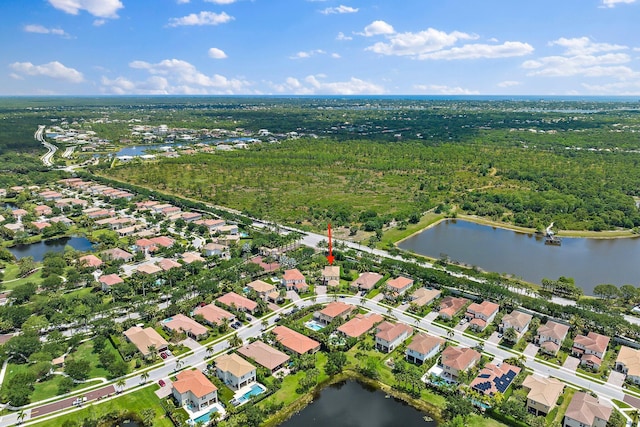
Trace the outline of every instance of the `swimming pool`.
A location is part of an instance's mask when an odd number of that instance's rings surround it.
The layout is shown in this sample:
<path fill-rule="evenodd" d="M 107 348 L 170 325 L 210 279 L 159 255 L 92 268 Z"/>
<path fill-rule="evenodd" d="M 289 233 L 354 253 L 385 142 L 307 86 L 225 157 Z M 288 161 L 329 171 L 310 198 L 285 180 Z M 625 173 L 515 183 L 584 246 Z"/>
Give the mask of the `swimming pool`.
<path fill-rule="evenodd" d="M 214 407 L 212 410 L 194 419 L 193 422 L 194 424 L 200 422 L 205 423 L 205 424 L 209 422 L 211 414 L 216 413 L 218 409 Z"/>
<path fill-rule="evenodd" d="M 310 329 L 315 331 L 319 331 L 323 329 L 324 327 L 325 326 L 319 323 L 314 320 L 310 320 L 306 322 L 305 321 L 305 326 Z"/>
<path fill-rule="evenodd" d="M 264 393 L 265 389 L 264 387 L 258 384 L 253 384 L 250 390 L 241 396 L 235 399 L 234 405 L 238 406 L 247 402 L 252 396 L 256 396 L 261 394 Z"/>

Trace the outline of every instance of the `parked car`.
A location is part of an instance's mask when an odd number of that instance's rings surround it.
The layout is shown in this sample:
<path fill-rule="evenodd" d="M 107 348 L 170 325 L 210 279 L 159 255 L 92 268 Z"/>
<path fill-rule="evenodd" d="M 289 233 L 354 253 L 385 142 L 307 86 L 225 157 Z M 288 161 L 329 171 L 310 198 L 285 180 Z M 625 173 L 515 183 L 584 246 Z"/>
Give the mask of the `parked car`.
<path fill-rule="evenodd" d="M 160 354 L 162 359 L 166 359 L 167 358 L 167 354 L 164 352 L 163 352 Z"/>
<path fill-rule="evenodd" d="M 160 387 L 164 387 L 166 384 L 164 380 L 162 379 L 161 378 L 158 382 L 158 383 Z"/>
<path fill-rule="evenodd" d="M 459 325 L 463 325 L 467 323 L 469 321 L 465 318 L 464 318 L 460 320 Z"/>

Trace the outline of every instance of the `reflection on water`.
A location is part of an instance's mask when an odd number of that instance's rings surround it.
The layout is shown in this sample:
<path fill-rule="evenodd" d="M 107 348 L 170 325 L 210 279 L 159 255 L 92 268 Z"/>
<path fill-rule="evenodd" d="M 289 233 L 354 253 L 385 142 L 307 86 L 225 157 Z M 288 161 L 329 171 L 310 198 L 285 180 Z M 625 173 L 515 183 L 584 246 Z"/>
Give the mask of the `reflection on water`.
<path fill-rule="evenodd" d="M 594 287 L 599 284 L 610 283 L 617 285 L 630 284 L 637 286 L 640 278 L 640 238 L 606 239 L 576 238 L 563 238 L 561 246 L 545 245 L 542 238 L 533 234 L 526 234 L 460 220 L 446 220 L 403 241 L 398 246 L 402 249 L 437 258 L 445 254 L 451 259 L 465 264 L 478 266 L 484 270 L 512 274 L 530 282 L 539 284 L 543 278 L 556 279 L 561 276 L 572 277 L 577 285 L 584 289 L 585 294 L 592 294 Z"/>
<path fill-rule="evenodd" d="M 36 243 L 25 245 L 17 245 L 7 249 L 18 259 L 30 256 L 34 258 L 35 261 L 42 261 L 46 252 L 62 252 L 67 245 L 68 245 L 79 251 L 89 251 L 93 249 L 93 245 L 89 240 L 84 237 L 66 237 L 64 238 L 54 239 L 46 241 L 41 241 Z"/>
<path fill-rule="evenodd" d="M 355 381 L 346 381 L 331 386 L 324 389 L 314 397 L 314 402 L 280 426 L 285 427 L 309 427 L 314 426 L 323 427 L 327 426 L 337 427 L 434 427 L 438 424 L 434 421 L 425 421 L 426 414 L 393 397 L 387 398 L 384 392 L 364 385 Z"/>

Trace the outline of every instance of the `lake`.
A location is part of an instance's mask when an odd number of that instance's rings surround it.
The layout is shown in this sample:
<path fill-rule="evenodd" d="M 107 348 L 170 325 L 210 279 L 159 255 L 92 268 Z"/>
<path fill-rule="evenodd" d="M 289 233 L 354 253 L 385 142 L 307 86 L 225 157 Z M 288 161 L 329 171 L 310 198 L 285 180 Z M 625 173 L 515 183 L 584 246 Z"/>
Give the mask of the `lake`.
<path fill-rule="evenodd" d="M 24 245 L 18 245 L 8 248 L 7 249 L 18 259 L 25 257 L 32 256 L 35 261 L 39 262 L 43 260 L 46 252 L 62 252 L 67 245 L 68 245 L 79 251 L 90 251 L 93 249 L 93 245 L 89 240 L 84 237 L 66 237 L 45 241 L 41 241 L 36 243 Z"/>
<path fill-rule="evenodd" d="M 113 155 L 117 157 L 122 156 L 131 156 L 133 157 L 140 156 L 151 151 L 164 151 L 167 146 L 173 150 L 182 147 L 189 147 L 197 143 L 209 144 L 226 143 L 232 143 L 245 142 L 251 140 L 251 138 L 241 137 L 237 138 L 231 138 L 223 140 L 215 140 L 211 139 L 190 141 L 166 142 L 168 143 L 128 146 L 122 148 Z"/>
<path fill-rule="evenodd" d="M 434 421 L 425 422 L 423 418 L 426 414 L 393 397 L 386 398 L 383 391 L 369 387 L 356 381 L 350 380 L 327 387 L 319 393 L 311 404 L 282 424 L 281 427 L 309 427 L 314 426 L 323 427 L 327 426 L 336 427 L 434 427 L 438 424 Z"/>
<path fill-rule="evenodd" d="M 640 238 L 603 239 L 583 238 L 563 238 L 561 246 L 545 245 L 543 236 L 521 233 L 460 220 L 446 220 L 399 243 L 398 248 L 435 258 L 440 258 L 441 254 L 446 254 L 451 260 L 478 267 L 487 271 L 512 274 L 526 281 L 539 284 L 543 278 L 556 279 L 561 276 L 574 278 L 576 285 L 580 286 L 587 295 L 592 295 L 594 286 L 608 282 L 616 285 L 631 284 L 637 287 L 640 276 Z"/>

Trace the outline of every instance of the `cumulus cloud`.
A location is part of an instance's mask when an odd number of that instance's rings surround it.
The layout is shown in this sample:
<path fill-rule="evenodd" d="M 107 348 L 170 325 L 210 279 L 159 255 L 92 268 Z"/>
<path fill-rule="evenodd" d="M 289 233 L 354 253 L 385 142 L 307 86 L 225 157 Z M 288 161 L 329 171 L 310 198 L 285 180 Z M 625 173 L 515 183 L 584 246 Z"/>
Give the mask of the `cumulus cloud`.
<path fill-rule="evenodd" d="M 378 35 L 389 35 L 395 32 L 394 27 L 384 21 L 380 20 L 376 20 L 370 24 L 365 27 L 364 32 L 357 34 L 367 37 Z"/>
<path fill-rule="evenodd" d="M 183 17 L 170 19 L 168 26 L 172 27 L 183 26 L 192 26 L 215 25 L 224 24 L 234 19 L 235 18 L 224 12 L 218 14 L 218 13 L 206 11 L 203 11 L 197 14 L 193 13 Z"/>
<path fill-rule="evenodd" d="M 634 3 L 637 1 L 635 0 L 602 0 L 602 7 L 611 8 L 615 7 L 619 4 L 629 4 Z"/>
<path fill-rule="evenodd" d="M 388 42 L 378 42 L 373 45 L 366 48 L 366 50 L 385 55 L 409 56 L 416 57 L 440 50 L 453 45 L 460 40 L 467 40 L 479 38 L 477 36 L 457 31 L 449 33 L 431 28 L 415 33 L 408 32 L 393 34 L 388 37 Z"/>
<path fill-rule="evenodd" d="M 640 80 L 634 79 L 635 80 L 600 84 L 602 85 L 583 84 L 582 86 L 592 94 L 595 95 L 608 95 L 615 94 L 621 96 L 636 96 L 640 95 Z"/>
<path fill-rule="evenodd" d="M 151 75 L 145 80 L 135 82 L 125 77 L 120 77 L 113 79 L 102 77 L 102 91 L 109 93 L 132 93 L 195 94 L 245 94 L 250 93 L 250 83 L 240 79 L 230 79 L 224 76 L 217 74 L 208 75 L 201 72 L 193 65 L 186 61 L 177 59 L 168 59 L 155 63 L 151 63 L 144 61 L 134 61 L 129 64 L 130 68 L 147 71 Z"/>
<path fill-rule="evenodd" d="M 450 95 L 476 95 L 480 93 L 478 91 L 466 89 L 458 86 L 454 87 L 449 86 L 445 85 L 414 85 L 414 89 L 423 92 L 427 94 Z"/>
<path fill-rule="evenodd" d="M 59 80 L 67 81 L 73 83 L 79 83 L 85 80 L 82 73 L 72 68 L 67 67 L 57 61 L 53 61 L 48 63 L 40 65 L 35 65 L 30 62 L 16 62 L 9 65 L 14 70 L 16 75 L 21 77 L 25 75 L 34 76 L 45 76 Z"/>
<path fill-rule="evenodd" d="M 324 9 L 319 12 L 326 15 L 333 14 L 341 14 L 354 13 L 358 12 L 359 9 L 343 5 L 340 5 L 336 7 L 329 7 Z"/>
<path fill-rule="evenodd" d="M 314 50 L 306 51 L 302 51 L 298 52 L 290 57 L 290 59 L 304 59 L 309 58 L 316 55 L 322 55 L 326 53 L 324 50 L 320 49 L 316 49 Z"/>
<path fill-rule="evenodd" d="M 106 20 L 102 19 L 97 19 L 93 21 L 92 25 L 98 27 L 99 27 L 105 24 L 106 22 Z"/>
<path fill-rule="evenodd" d="M 467 44 L 460 47 L 454 47 L 450 49 L 445 49 L 434 52 L 416 55 L 415 59 L 433 59 L 452 60 L 469 59 L 492 58 L 501 58 L 527 55 L 533 52 L 534 48 L 527 43 L 517 42 L 506 42 L 499 45 L 477 44 Z"/>
<path fill-rule="evenodd" d="M 223 59 L 227 58 L 227 57 L 226 53 L 222 50 L 218 48 L 213 47 L 208 50 L 208 53 L 209 57 L 216 59 Z"/>
<path fill-rule="evenodd" d="M 353 77 L 346 81 L 338 82 L 329 82 L 321 80 L 327 76 L 321 75 L 310 75 L 301 80 L 293 77 L 288 77 L 283 84 L 274 84 L 273 86 L 276 92 L 299 95 L 311 95 L 316 94 L 347 95 L 372 94 L 382 94 L 386 92 L 382 86 Z"/>
<path fill-rule="evenodd" d="M 83 9 L 92 15 L 101 18 L 118 18 L 117 11 L 124 7 L 120 0 L 48 0 L 53 7 L 69 14 L 76 15 Z"/>
<path fill-rule="evenodd" d="M 347 41 L 352 40 L 353 38 L 349 36 L 346 36 L 343 32 L 339 32 L 336 38 L 336 40 Z"/>
<path fill-rule="evenodd" d="M 508 80 L 507 81 L 503 81 L 497 84 L 498 87 L 504 88 L 517 86 L 521 84 L 521 82 Z"/>
<path fill-rule="evenodd" d="M 25 25 L 23 29 L 26 32 L 42 34 L 51 34 L 66 37 L 70 37 L 64 30 L 57 28 L 48 28 L 41 25 L 35 24 L 31 24 L 29 25 Z"/>
<path fill-rule="evenodd" d="M 631 57 L 625 53 L 619 53 L 615 51 L 629 49 L 625 46 L 602 43 L 595 43 L 586 37 L 569 39 L 563 38 L 550 42 L 550 46 L 560 46 L 565 48 L 564 54 L 544 57 L 526 61 L 522 64 L 523 68 L 531 70 L 528 75 L 554 77 L 567 77 L 579 75 L 591 77 L 598 77 L 609 76 L 622 79 L 631 77 L 636 74 L 630 67 L 623 65 L 631 61 Z"/>

